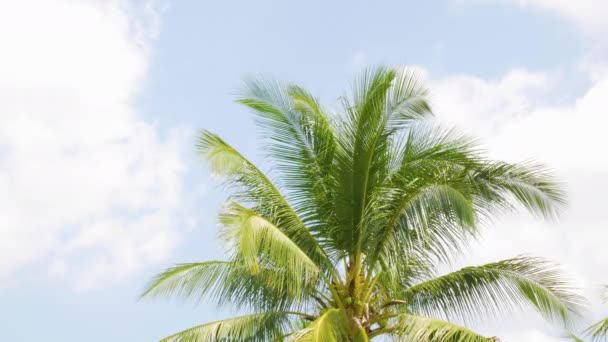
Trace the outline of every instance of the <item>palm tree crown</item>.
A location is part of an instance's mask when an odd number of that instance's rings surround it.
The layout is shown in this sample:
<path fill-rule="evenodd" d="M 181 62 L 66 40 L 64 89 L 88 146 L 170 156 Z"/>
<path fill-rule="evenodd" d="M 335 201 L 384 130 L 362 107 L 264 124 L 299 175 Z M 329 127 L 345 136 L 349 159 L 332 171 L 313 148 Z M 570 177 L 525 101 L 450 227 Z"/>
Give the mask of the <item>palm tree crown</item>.
<path fill-rule="evenodd" d="M 218 304 L 253 312 L 249 315 L 203 324 L 167 337 L 162 341 L 368 341 L 383 334 L 402 341 L 494 341 L 449 320 L 465 322 L 526 305 L 548 318 L 567 322 L 580 311 L 581 302 L 551 264 L 536 258 L 518 257 L 437 276 L 437 267 L 457 255 L 478 232 L 479 223 L 518 204 L 541 216 L 554 217 L 564 200 L 563 192 L 544 167 L 533 163 L 513 164 L 487 159 L 475 141 L 432 123 L 427 91 L 413 71 L 381 68 L 367 70 L 355 81 L 351 95 L 341 98 L 342 115 L 328 115 L 318 101 L 302 87 L 261 80 L 248 81 L 237 102 L 252 109 L 265 143 L 266 156 L 273 162 L 273 173 L 264 173 L 216 134 L 202 131 L 197 146 L 214 173 L 224 177 L 232 195 L 219 216 L 221 240 L 227 244 L 228 260 L 180 264 L 157 276 L 146 289 L 143 296 L 167 295 L 196 300 L 206 297 L 216 300 Z"/>

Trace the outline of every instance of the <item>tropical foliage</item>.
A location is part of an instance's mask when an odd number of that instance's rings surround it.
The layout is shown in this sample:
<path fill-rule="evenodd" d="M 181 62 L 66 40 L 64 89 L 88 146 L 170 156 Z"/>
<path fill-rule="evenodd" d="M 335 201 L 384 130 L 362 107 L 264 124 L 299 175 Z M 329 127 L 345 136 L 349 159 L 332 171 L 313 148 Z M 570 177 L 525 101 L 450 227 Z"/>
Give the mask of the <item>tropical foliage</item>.
<path fill-rule="evenodd" d="M 258 79 L 248 81 L 237 102 L 254 111 L 272 172 L 264 172 L 220 137 L 208 131 L 201 132 L 197 147 L 215 174 L 223 176 L 231 195 L 219 216 L 220 238 L 227 247 L 227 260 L 180 264 L 155 277 L 142 296 L 170 296 L 196 301 L 206 299 L 251 314 L 196 326 L 167 337 L 162 341 L 365 341 L 385 335 L 399 341 L 494 341 L 463 326 L 466 322 L 523 308 L 532 308 L 548 319 L 567 323 L 580 312 L 581 301 L 551 264 L 541 259 L 522 256 L 438 275 L 437 270 L 458 255 L 479 232 L 480 223 L 519 206 L 543 217 L 554 218 L 565 200 L 561 188 L 544 166 L 532 163 L 514 164 L 490 160 L 474 140 L 434 123 L 427 91 L 413 71 L 378 68 L 365 71 L 355 82 L 351 94 L 341 98 L 341 113 L 330 115 L 311 94 L 299 86 Z"/>

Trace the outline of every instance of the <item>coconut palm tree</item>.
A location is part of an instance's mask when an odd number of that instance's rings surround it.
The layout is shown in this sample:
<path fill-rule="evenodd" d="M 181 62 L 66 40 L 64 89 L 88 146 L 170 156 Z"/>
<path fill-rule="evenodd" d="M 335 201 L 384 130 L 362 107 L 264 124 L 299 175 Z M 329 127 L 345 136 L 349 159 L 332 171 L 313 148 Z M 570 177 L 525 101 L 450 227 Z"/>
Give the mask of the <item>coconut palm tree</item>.
<path fill-rule="evenodd" d="M 329 115 L 314 96 L 299 86 L 258 79 L 248 81 L 237 102 L 252 109 L 265 144 L 264 153 L 272 165 L 272 172 L 264 172 L 220 137 L 204 130 L 197 143 L 201 156 L 209 162 L 212 172 L 223 177 L 232 196 L 219 215 L 219 237 L 227 246 L 227 259 L 175 265 L 153 279 L 142 296 L 170 296 L 197 301 L 206 297 L 219 305 L 249 312 L 243 316 L 202 324 L 167 337 L 161 341 L 367 341 L 384 335 L 404 341 L 494 341 L 463 326 L 468 322 L 528 305 L 548 319 L 569 322 L 580 311 L 581 299 L 573 293 L 553 265 L 541 259 L 522 256 L 438 275 L 438 266 L 445 265 L 467 247 L 467 243 L 479 234 L 479 224 L 506 210 L 521 207 L 547 218 L 554 217 L 565 199 L 561 189 L 544 167 L 533 163 L 513 164 L 487 159 L 475 141 L 452 130 L 442 128 L 433 122 L 427 91 L 414 72 L 379 67 L 365 72 L 355 81 L 352 94 L 341 98 L 342 115 Z"/>

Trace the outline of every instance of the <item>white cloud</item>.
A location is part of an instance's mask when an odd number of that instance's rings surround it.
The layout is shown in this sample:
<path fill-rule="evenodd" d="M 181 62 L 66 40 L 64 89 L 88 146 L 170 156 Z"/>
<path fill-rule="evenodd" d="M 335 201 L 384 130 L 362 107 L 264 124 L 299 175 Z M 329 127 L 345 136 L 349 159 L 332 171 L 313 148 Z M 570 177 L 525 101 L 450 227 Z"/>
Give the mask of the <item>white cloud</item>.
<path fill-rule="evenodd" d="M 532 7 L 541 9 L 551 11 L 572 21 L 581 28 L 591 33 L 598 33 L 608 31 L 608 23 L 605 18 L 608 17 L 608 2 L 601 0 L 514 0 L 509 0 L 523 7 Z"/>
<path fill-rule="evenodd" d="M 177 131 L 161 138 L 156 127 L 143 120 L 131 103 L 142 82 L 148 64 L 150 39 L 158 30 L 158 14 L 149 6 L 138 12 L 119 1 L 3 1 L 0 6 L 0 174 L 0 279 L 33 265 L 48 267 L 49 274 L 68 279 L 75 287 L 86 288 L 104 285 L 127 275 L 147 263 L 163 259 L 180 238 L 175 228 L 176 218 L 181 207 L 182 142 Z"/>
<path fill-rule="evenodd" d="M 511 341 L 532 342 L 564 342 L 564 338 L 560 337 L 551 336 L 544 333 L 537 331 L 530 330 L 526 331 L 519 331 L 511 334 L 505 335 L 502 338 L 506 341 Z"/>
<path fill-rule="evenodd" d="M 494 226 L 488 228 L 485 234 L 463 263 L 477 264 L 515 256 L 519 254 L 527 254 L 544 257 L 559 263 L 565 271 L 594 303 L 598 300 L 593 296 L 600 284 L 608 284 L 608 261 L 605 250 L 608 239 L 608 213 L 605 209 L 605 195 L 608 191 L 608 159 L 605 151 L 608 141 L 605 128 L 608 124 L 608 78 L 605 73 L 594 74 L 592 84 L 581 97 L 570 103 L 558 106 L 544 104 L 537 94 L 557 86 L 558 77 L 516 69 L 498 80 L 486 80 L 474 77 L 456 76 L 430 82 L 439 119 L 459 126 L 461 130 L 480 137 L 494 158 L 510 161 L 519 161 L 532 158 L 550 165 L 565 182 L 569 193 L 569 205 L 559 223 L 548 223 L 526 215 L 509 216 L 498 220 Z M 514 327 L 506 332 L 522 331 L 510 339 L 516 341 L 541 341 L 540 329 L 551 328 L 525 316 Z M 600 317 L 602 308 L 596 305 L 593 316 Z M 547 334 L 545 340 L 552 341 L 553 337 Z M 553 335 L 559 336 L 559 330 L 553 330 Z M 491 333 L 497 330 L 487 329 Z"/>
<path fill-rule="evenodd" d="M 528 94 L 541 92 L 546 88 L 548 81 L 548 76 L 541 73 L 534 73 L 521 69 L 509 71 L 502 79 L 490 81 L 467 75 L 453 75 L 432 84 L 432 98 L 438 112 L 446 114 L 440 119 L 455 124 L 462 124 L 468 129 L 481 130 L 494 132 L 505 123 L 527 115 L 533 104 Z M 426 71 L 421 74 L 428 74 Z"/>
<path fill-rule="evenodd" d="M 526 9 L 545 11 L 549 13 L 552 13 L 565 19 L 576 25 L 580 29 L 590 36 L 603 38 L 602 33 L 608 32 L 608 23 L 605 19 L 608 15 L 608 2 L 601 0 L 505 0 L 494 0 L 490 1 L 484 0 L 452 0 L 456 4 L 471 3 L 477 4 L 506 3 L 511 4 Z"/>

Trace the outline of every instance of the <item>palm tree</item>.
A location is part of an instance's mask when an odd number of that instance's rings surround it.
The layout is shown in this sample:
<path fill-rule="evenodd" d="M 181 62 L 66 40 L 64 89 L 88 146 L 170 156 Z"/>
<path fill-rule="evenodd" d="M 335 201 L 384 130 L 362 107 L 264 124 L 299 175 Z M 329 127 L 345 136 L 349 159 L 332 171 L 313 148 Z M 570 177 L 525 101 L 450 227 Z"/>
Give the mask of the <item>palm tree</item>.
<path fill-rule="evenodd" d="M 218 305 L 253 312 L 243 316 L 202 324 L 167 337 L 161 341 L 366 341 L 383 335 L 403 341 L 494 341 L 451 321 L 467 322 L 528 305 L 548 319 L 569 322 L 581 309 L 581 301 L 551 264 L 543 260 L 524 256 L 462 269 L 438 277 L 437 270 L 465 248 L 479 234 L 478 224 L 519 205 L 541 216 L 554 217 L 565 199 L 563 192 L 544 167 L 532 163 L 512 164 L 487 159 L 475 141 L 432 123 L 428 93 L 414 72 L 380 67 L 364 72 L 354 83 L 352 95 L 341 98 L 343 115 L 328 115 L 315 98 L 303 88 L 259 79 L 248 81 L 237 102 L 252 109 L 264 140 L 266 156 L 272 161 L 272 172 L 264 173 L 219 136 L 203 130 L 197 146 L 215 174 L 223 176 L 232 196 L 219 215 L 220 238 L 227 246 L 228 260 L 179 264 L 154 278 L 142 296 L 171 296 L 198 301 L 202 298 L 214 299 Z"/>

